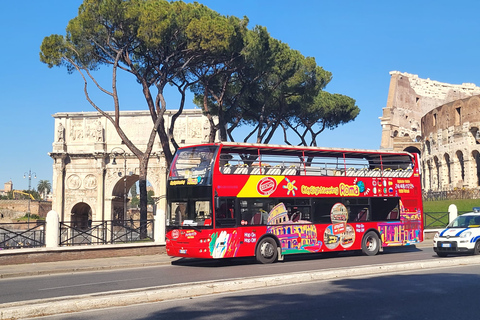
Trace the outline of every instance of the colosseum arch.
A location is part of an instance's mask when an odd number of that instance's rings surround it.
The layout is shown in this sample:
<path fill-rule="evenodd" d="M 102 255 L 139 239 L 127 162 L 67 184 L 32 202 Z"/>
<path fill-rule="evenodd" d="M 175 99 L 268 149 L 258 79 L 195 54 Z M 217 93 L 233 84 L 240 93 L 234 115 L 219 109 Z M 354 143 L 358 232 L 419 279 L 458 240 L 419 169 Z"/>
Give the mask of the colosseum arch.
<path fill-rule="evenodd" d="M 465 180 L 465 162 L 464 158 L 463 153 L 461 150 L 457 150 L 455 154 L 456 155 L 455 168 L 457 185 L 459 188 L 463 187 Z"/>
<path fill-rule="evenodd" d="M 434 180 L 436 180 L 434 185 L 436 190 L 440 190 L 442 189 L 441 182 L 441 164 L 439 158 L 436 156 L 434 156 L 433 161 L 434 167 L 434 171 L 436 179 Z"/>
<path fill-rule="evenodd" d="M 59 214 L 61 221 L 73 221 L 78 213 L 83 224 L 85 220 L 104 221 L 122 217 L 115 213 L 122 209 L 125 198 L 125 186 L 128 190 L 138 180 L 139 170 L 139 161 L 123 144 L 114 127 L 107 119 L 96 112 L 79 112 L 77 113 L 58 113 L 53 115 L 55 122 L 55 139 L 53 145 L 53 151 L 49 154 L 53 160 L 53 181 L 52 185 L 53 197 L 52 209 Z M 202 114 L 201 110 L 185 110 L 176 122 L 174 134 L 180 145 L 208 142 L 209 127 L 207 118 Z M 152 121 L 149 113 L 145 111 L 130 111 L 121 113 L 120 121 L 123 129 L 134 144 L 142 149 L 146 142 L 152 126 Z M 150 158 L 147 171 L 147 178 L 156 196 L 161 198 L 165 193 L 166 163 L 157 137 Z M 167 124 L 175 111 L 168 111 L 165 116 Z"/>

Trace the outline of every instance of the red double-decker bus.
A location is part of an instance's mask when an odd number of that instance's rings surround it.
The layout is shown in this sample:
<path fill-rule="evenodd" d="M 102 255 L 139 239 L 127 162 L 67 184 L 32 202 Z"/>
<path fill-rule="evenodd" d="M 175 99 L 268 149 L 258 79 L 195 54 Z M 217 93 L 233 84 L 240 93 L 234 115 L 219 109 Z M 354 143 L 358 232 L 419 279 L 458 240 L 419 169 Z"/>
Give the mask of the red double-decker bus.
<path fill-rule="evenodd" d="M 207 258 L 254 257 L 261 263 L 269 263 L 283 259 L 287 254 L 334 252 L 360 249 L 365 255 L 376 255 L 383 247 L 410 245 L 423 241 L 423 216 L 419 161 L 417 154 L 373 150 L 343 149 L 236 143 L 227 142 L 192 146 L 180 148 L 176 153 L 169 172 L 167 184 L 167 235 L 166 246 L 167 254 L 179 257 Z"/>

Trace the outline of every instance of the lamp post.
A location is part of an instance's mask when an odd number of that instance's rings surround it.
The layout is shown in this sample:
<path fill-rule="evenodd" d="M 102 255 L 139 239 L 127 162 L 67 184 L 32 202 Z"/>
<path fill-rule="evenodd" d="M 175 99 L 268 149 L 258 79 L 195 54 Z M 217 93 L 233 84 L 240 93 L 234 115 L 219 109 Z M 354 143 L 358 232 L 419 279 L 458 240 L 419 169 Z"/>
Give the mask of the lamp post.
<path fill-rule="evenodd" d="M 30 192 L 31 188 L 31 184 L 32 174 L 34 179 L 35 177 L 36 179 L 36 173 L 31 171 L 31 169 L 29 169 L 28 174 L 25 171 L 23 178 L 26 178 L 28 175 L 28 192 L 30 196 L 29 196 L 28 200 L 28 204 L 27 221 L 27 222 L 29 226 L 30 210 L 31 196 Z"/>
<path fill-rule="evenodd" d="M 123 149 L 119 147 L 116 147 L 112 149 L 111 153 L 113 154 L 113 158 L 112 165 L 116 165 L 116 158 L 120 155 L 122 155 L 124 159 L 124 171 L 123 175 L 124 185 L 123 206 L 123 220 L 126 220 L 127 204 L 127 176 L 126 153 Z M 121 177 L 123 173 L 119 172 L 118 173 L 119 177 Z M 114 150 L 119 150 L 118 152 Z"/>

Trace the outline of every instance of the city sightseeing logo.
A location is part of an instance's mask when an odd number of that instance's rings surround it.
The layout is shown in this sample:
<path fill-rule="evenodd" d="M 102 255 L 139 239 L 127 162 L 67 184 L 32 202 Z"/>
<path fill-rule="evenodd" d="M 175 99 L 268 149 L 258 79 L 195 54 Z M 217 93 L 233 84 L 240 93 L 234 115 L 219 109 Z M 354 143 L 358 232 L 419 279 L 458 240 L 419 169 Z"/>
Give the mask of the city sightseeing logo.
<path fill-rule="evenodd" d="M 271 195 L 275 191 L 277 187 L 277 183 L 276 180 L 270 177 L 264 177 L 258 182 L 257 187 L 257 191 L 260 195 L 267 196 Z"/>

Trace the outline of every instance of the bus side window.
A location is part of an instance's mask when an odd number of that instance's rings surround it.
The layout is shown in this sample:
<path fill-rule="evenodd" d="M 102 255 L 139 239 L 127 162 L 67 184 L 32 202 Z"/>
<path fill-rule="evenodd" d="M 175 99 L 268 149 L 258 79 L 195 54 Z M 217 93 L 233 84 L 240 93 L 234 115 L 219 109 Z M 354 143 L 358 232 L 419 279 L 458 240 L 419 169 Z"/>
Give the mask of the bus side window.
<path fill-rule="evenodd" d="M 362 208 L 358 213 L 355 219 L 355 221 L 360 221 L 360 222 L 364 221 L 368 221 L 369 219 L 369 213 L 368 208 Z"/>
<path fill-rule="evenodd" d="M 221 200 L 220 201 L 220 206 L 216 209 L 215 218 L 216 226 L 219 227 L 234 227 L 236 224 L 236 220 L 234 208 L 234 200 L 232 199 L 223 199 Z"/>
<path fill-rule="evenodd" d="M 254 214 L 250 222 L 250 224 L 255 225 L 266 225 L 268 220 L 268 214 L 265 210 L 261 209 L 256 213 Z"/>

